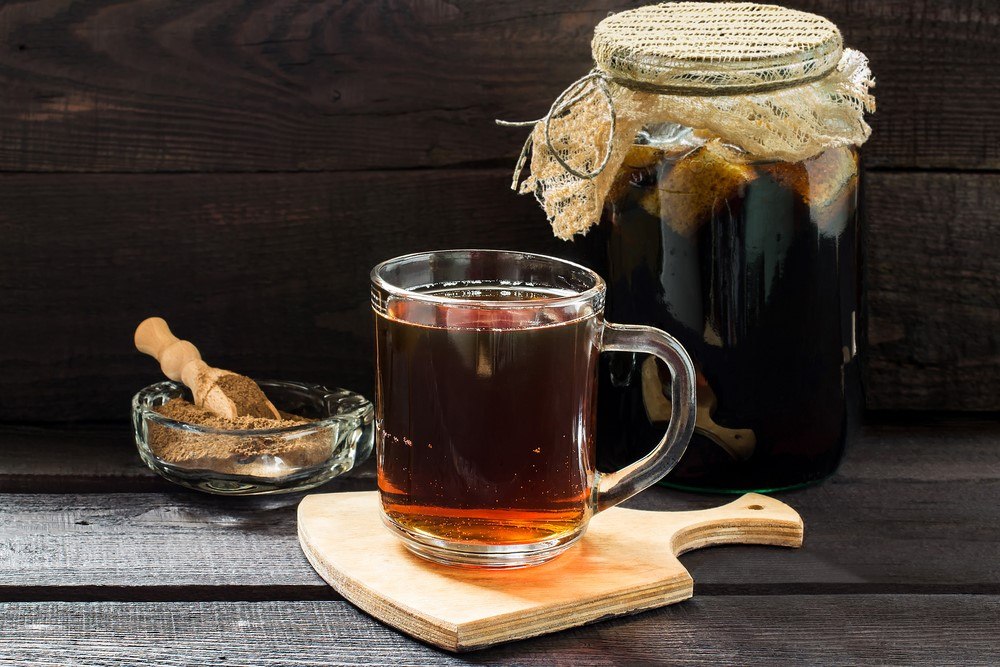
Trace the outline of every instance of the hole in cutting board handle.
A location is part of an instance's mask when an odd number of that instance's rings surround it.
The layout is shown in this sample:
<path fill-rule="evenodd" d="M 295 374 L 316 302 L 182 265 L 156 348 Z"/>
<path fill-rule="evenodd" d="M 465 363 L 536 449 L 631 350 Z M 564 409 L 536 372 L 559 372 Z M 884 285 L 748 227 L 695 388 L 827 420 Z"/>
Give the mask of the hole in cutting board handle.
<path fill-rule="evenodd" d="M 762 505 L 758 504 L 752 504 L 748 506 L 747 505 L 747 509 L 752 510 L 763 510 L 764 508 Z"/>

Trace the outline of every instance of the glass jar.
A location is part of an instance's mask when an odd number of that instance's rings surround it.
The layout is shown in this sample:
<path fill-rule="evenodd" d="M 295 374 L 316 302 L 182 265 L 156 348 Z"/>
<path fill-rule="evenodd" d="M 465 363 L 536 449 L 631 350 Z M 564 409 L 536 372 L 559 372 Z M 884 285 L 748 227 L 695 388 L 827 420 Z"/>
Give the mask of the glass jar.
<path fill-rule="evenodd" d="M 845 48 L 838 27 L 823 17 L 774 5 L 747 3 L 667 2 L 614 14 L 597 24 L 591 45 L 595 68 L 568 87 L 534 126 L 515 169 L 514 187 L 539 199 L 557 238 L 576 239 L 571 254 L 607 279 L 607 315 L 616 321 L 658 327 L 675 336 L 694 358 L 698 377 L 696 429 L 688 451 L 665 481 L 683 488 L 735 492 L 786 489 L 822 480 L 836 469 L 858 419 L 862 401 L 858 355 L 862 345 L 861 233 L 858 222 L 858 148 L 871 134 L 863 115 L 876 107 L 869 90 L 875 84 L 863 53 Z M 615 469 L 645 455 L 661 437 L 670 413 L 666 370 L 644 355 L 622 353 L 603 359 L 598 396 L 598 467 Z M 530 175 L 517 186 L 530 153 Z"/>
<path fill-rule="evenodd" d="M 858 355 L 863 330 L 861 277 L 862 241 L 858 218 L 858 157 L 854 146 L 835 147 L 800 162 L 746 160 L 740 150 L 689 128 L 666 124 L 643 129 L 616 175 L 599 224 L 576 242 L 582 260 L 603 275 L 608 283 L 607 313 L 615 321 L 656 326 L 674 335 L 690 353 L 698 371 L 696 432 L 683 458 L 665 481 L 677 487 L 721 491 L 786 489 L 822 480 L 835 470 L 858 421 L 863 400 Z M 661 439 L 669 414 L 669 375 L 655 359 L 642 354 L 616 353 L 602 360 L 599 390 L 599 466 L 614 469 L 646 454 Z"/>

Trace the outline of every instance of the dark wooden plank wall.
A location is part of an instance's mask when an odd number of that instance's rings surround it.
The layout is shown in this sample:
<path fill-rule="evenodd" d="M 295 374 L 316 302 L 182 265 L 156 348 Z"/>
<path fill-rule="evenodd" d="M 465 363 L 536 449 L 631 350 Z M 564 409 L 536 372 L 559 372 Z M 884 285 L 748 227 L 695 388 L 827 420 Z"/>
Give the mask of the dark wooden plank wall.
<path fill-rule="evenodd" d="M 493 118 L 535 118 L 564 86 L 588 68 L 591 27 L 610 11 L 638 4 L 597 0 L 578 2 L 471 1 L 123 0 L 31 0 L 0 5 L 0 414 L 0 420 L 124 419 L 130 393 L 157 376 L 154 364 L 130 350 L 131 327 L 148 313 L 159 312 L 199 343 L 211 361 L 258 375 L 307 379 L 371 389 L 366 269 L 384 256 L 433 247 L 480 245 L 560 252 L 533 200 L 508 193 L 509 170 L 523 133 L 494 127 Z M 788 4 L 828 15 L 873 60 L 879 104 L 866 154 L 870 235 L 870 408 L 1000 410 L 1000 247 L 991 228 L 1000 211 L 1000 76 L 997 69 L 1000 8 L 993 0 L 883 1 L 794 0 Z"/>

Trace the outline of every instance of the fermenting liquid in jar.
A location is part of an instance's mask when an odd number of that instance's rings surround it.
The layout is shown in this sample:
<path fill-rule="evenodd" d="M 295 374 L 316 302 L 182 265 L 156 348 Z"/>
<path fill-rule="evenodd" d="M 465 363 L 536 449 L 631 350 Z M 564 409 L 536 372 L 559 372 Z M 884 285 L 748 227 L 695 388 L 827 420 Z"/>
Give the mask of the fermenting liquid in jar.
<path fill-rule="evenodd" d="M 858 165 L 854 147 L 832 148 L 803 162 L 741 162 L 733 150 L 717 143 L 699 141 L 696 133 L 673 126 L 671 140 L 660 145 L 637 143 L 618 173 L 600 224 L 574 243 L 582 261 L 601 273 L 608 283 L 607 315 L 615 321 L 656 326 L 674 335 L 694 358 L 698 374 L 696 432 L 682 460 L 664 481 L 680 487 L 722 491 L 775 490 L 820 481 L 835 470 L 857 420 L 862 398 L 858 354 L 861 325 L 861 248 L 857 209 Z M 650 451 L 664 431 L 669 414 L 668 375 L 654 358 L 616 352 L 601 359 L 598 417 L 598 468 L 616 469 Z"/>

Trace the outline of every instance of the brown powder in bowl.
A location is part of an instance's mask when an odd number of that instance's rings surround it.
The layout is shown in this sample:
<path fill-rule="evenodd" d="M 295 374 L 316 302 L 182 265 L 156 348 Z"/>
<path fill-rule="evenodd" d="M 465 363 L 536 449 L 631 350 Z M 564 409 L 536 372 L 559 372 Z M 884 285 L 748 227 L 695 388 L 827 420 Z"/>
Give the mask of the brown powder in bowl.
<path fill-rule="evenodd" d="M 148 443 L 152 453 L 163 461 L 186 468 L 211 470 L 219 473 L 273 478 L 288 475 L 299 469 L 320 465 L 330 457 L 332 444 L 329 430 L 304 435 L 294 439 L 271 435 L 250 435 L 208 434 L 167 427 L 150 420 L 148 428 Z M 182 399 L 174 398 L 153 410 L 166 417 L 184 423 L 222 430 L 249 430 L 285 428 L 305 423 L 312 420 L 281 412 L 282 420 L 244 416 L 233 419 L 224 418 Z"/>
<path fill-rule="evenodd" d="M 272 415 L 266 397 L 255 382 L 247 377 L 231 373 L 227 373 L 217 378 L 214 383 L 224 394 L 232 400 L 239 411 L 246 415 Z"/>

